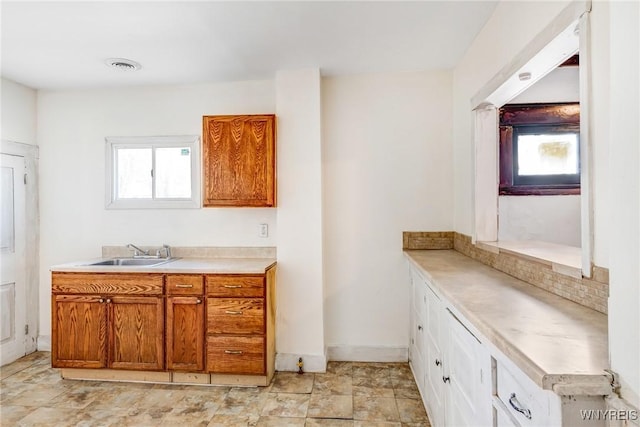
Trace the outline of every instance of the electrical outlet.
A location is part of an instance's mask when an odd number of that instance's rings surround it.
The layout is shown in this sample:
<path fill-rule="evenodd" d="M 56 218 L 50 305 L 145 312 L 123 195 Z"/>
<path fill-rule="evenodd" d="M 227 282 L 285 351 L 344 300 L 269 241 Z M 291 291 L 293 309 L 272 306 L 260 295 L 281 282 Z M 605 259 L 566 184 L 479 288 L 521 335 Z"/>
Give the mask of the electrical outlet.
<path fill-rule="evenodd" d="M 264 223 L 260 224 L 259 225 L 259 237 L 263 238 L 267 238 L 269 233 L 268 232 L 268 224 Z"/>

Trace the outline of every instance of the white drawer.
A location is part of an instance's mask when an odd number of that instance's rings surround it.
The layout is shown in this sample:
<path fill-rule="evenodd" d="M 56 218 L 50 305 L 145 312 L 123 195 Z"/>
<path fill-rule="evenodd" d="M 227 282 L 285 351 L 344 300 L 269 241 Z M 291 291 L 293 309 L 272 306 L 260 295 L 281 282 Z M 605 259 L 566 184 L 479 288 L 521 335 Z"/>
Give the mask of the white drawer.
<path fill-rule="evenodd" d="M 521 427 L 513 422 L 509 416 L 509 415 L 505 413 L 501 407 L 494 407 L 494 426 L 499 427 Z"/>
<path fill-rule="evenodd" d="M 533 383 L 521 371 L 512 372 L 498 360 L 496 368 L 497 396 L 513 417 L 523 427 L 543 426 L 550 425 L 550 416 L 549 401 L 543 390 Z"/>

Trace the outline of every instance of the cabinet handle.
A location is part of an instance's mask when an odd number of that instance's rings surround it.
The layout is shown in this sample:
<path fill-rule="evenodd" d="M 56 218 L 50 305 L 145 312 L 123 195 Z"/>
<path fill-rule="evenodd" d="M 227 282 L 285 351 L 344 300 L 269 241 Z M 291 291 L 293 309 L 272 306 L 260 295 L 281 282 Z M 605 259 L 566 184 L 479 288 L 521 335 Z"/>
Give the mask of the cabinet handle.
<path fill-rule="evenodd" d="M 443 375 L 442 379 L 444 383 L 450 382 L 450 377 L 444 377 Z"/>
<path fill-rule="evenodd" d="M 106 298 L 106 303 L 111 303 L 112 301 L 112 300 L 108 298 L 107 300 Z"/>
<path fill-rule="evenodd" d="M 529 409 L 523 408 L 519 401 L 518 400 L 515 393 L 512 393 L 509 399 L 509 402 L 512 408 L 518 412 L 522 414 L 528 419 L 530 420 L 532 417 L 531 412 Z"/>
<path fill-rule="evenodd" d="M 202 300 L 201 299 L 197 299 L 196 302 L 196 304 L 201 304 L 202 302 Z"/>
<path fill-rule="evenodd" d="M 104 303 L 105 301 L 105 299 L 104 298 L 100 298 L 98 301 L 100 302 L 98 303 Z"/>
<path fill-rule="evenodd" d="M 242 285 L 223 285 L 224 288 L 232 288 L 230 289 L 242 288 Z"/>
<path fill-rule="evenodd" d="M 439 359 L 435 359 L 435 364 L 436 366 L 440 366 L 441 365 L 441 361 Z"/>
<path fill-rule="evenodd" d="M 227 354 L 235 355 L 239 355 L 243 354 L 243 351 L 239 350 L 225 350 L 224 353 Z"/>
<path fill-rule="evenodd" d="M 423 330 L 423 327 L 420 325 L 418 325 L 418 329 L 419 331 Z"/>
<path fill-rule="evenodd" d="M 191 284 L 177 284 L 176 287 L 179 288 L 193 288 L 193 285 Z"/>
<path fill-rule="evenodd" d="M 225 312 L 226 314 L 235 315 L 242 315 L 243 313 L 242 311 L 226 310 Z"/>

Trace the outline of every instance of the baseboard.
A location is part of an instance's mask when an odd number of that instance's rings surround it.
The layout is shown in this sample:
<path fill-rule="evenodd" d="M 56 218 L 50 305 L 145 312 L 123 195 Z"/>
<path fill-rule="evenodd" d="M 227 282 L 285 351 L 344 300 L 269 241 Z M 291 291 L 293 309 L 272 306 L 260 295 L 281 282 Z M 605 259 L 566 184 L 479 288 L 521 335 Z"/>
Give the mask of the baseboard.
<path fill-rule="evenodd" d="M 348 361 L 371 362 L 408 362 L 408 347 L 367 346 L 329 346 L 327 350 L 327 356 L 329 361 Z"/>
<path fill-rule="evenodd" d="M 51 351 L 51 336 L 49 335 L 39 335 L 37 339 L 37 350 L 40 351 Z"/>
<path fill-rule="evenodd" d="M 285 371 L 298 372 L 298 364 L 299 358 L 302 358 L 303 364 L 303 370 L 306 372 L 315 372 L 322 373 L 326 372 L 327 359 L 326 355 L 309 355 L 299 354 L 277 353 L 276 356 L 276 371 Z"/>

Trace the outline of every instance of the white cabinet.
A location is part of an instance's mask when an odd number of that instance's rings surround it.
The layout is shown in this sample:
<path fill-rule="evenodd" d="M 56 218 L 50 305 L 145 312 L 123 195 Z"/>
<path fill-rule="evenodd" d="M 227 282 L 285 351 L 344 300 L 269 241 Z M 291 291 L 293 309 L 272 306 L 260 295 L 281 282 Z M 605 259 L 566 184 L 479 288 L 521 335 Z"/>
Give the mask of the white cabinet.
<path fill-rule="evenodd" d="M 447 395 L 448 399 L 446 409 L 446 424 L 454 426 L 474 426 L 491 425 L 490 401 L 489 397 L 491 392 L 490 379 L 490 358 L 480 341 L 447 309 L 447 318 L 448 344 L 444 379 L 448 385 Z"/>
<path fill-rule="evenodd" d="M 512 424 L 518 427 L 553 426 L 560 426 L 562 418 L 558 407 L 560 404 L 559 397 L 551 392 L 542 390 L 518 369 L 514 366 L 507 367 L 508 360 L 494 360 L 492 362 L 495 381 L 493 403 L 497 417 L 508 418 Z"/>
<path fill-rule="evenodd" d="M 431 422 L 432 426 L 476 426 L 491 425 L 490 380 L 490 358 L 477 338 L 462 325 L 445 307 L 444 303 L 425 278 L 412 268 L 413 301 L 411 307 L 411 334 L 410 355 L 411 365 Z"/>
<path fill-rule="evenodd" d="M 445 384 L 443 380 L 444 375 L 443 368 L 443 347 L 446 331 L 443 325 L 443 308 L 440 299 L 426 283 L 424 283 L 426 290 L 426 309 L 427 317 L 425 329 L 426 333 L 425 376 L 425 382 L 427 408 L 432 425 L 437 426 L 444 425 L 444 398 Z"/>
<path fill-rule="evenodd" d="M 424 362 L 426 354 L 425 351 L 425 332 L 424 327 L 426 323 L 426 287 L 424 281 L 418 273 L 412 269 L 412 298 L 410 312 L 410 335 L 409 358 L 416 382 L 422 396 L 425 396 L 425 369 Z"/>
<path fill-rule="evenodd" d="M 446 297 L 447 289 L 431 283 L 429 273 L 411 263 L 412 285 L 410 362 L 431 423 L 435 427 L 448 426 L 549 427 L 572 426 L 604 426 L 604 420 L 586 422 L 580 415 L 586 411 L 605 411 L 605 403 L 601 394 L 582 394 L 580 383 L 567 390 L 544 390 L 526 374 L 506 353 L 479 331 L 480 323 L 472 323 L 462 313 L 475 317 L 475 313 L 465 311 L 468 307 L 454 305 Z M 578 389 L 578 394 L 570 391 Z"/>

